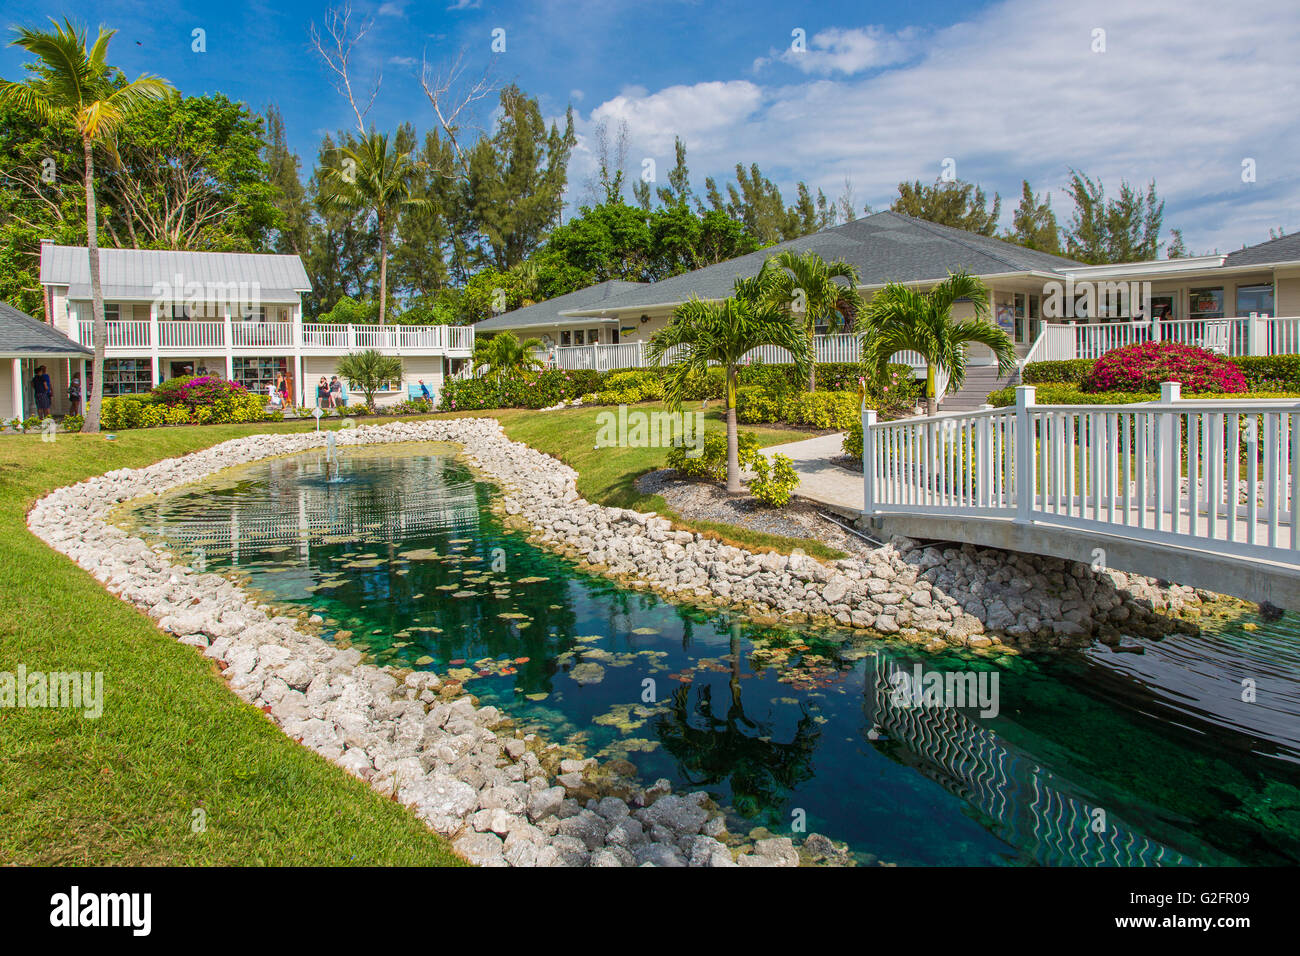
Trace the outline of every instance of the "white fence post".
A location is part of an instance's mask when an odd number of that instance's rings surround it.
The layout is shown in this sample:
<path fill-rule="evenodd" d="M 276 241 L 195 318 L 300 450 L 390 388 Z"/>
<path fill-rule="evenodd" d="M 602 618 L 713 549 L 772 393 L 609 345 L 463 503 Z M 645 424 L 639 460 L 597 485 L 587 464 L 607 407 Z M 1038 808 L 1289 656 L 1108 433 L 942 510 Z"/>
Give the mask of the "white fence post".
<path fill-rule="evenodd" d="M 1158 432 L 1160 447 L 1157 461 L 1164 472 L 1163 481 L 1163 510 L 1172 514 L 1177 514 L 1181 473 L 1181 429 L 1179 425 L 1179 416 L 1171 411 L 1161 414 Z M 1160 404 L 1164 406 L 1173 406 L 1181 400 L 1181 384 L 1176 382 L 1162 382 Z"/>
<path fill-rule="evenodd" d="M 1267 327 L 1259 312 L 1250 312 L 1247 322 L 1247 331 L 1248 355 L 1257 356 L 1269 354 L 1267 339 Z"/>
<path fill-rule="evenodd" d="M 864 495 L 864 516 L 869 516 L 874 513 L 874 488 L 875 466 L 874 457 L 872 453 L 871 428 L 876 424 L 876 410 L 867 408 L 864 401 L 862 408 L 862 452 Z"/>
<path fill-rule="evenodd" d="M 1033 425 L 1030 411 L 1035 404 L 1036 389 L 1032 386 L 1021 385 L 1016 387 L 1016 406 L 1013 478 L 1015 483 L 1017 506 L 1016 523 L 1029 523 L 1032 508 L 1034 489 L 1034 474 L 1036 454 Z"/>

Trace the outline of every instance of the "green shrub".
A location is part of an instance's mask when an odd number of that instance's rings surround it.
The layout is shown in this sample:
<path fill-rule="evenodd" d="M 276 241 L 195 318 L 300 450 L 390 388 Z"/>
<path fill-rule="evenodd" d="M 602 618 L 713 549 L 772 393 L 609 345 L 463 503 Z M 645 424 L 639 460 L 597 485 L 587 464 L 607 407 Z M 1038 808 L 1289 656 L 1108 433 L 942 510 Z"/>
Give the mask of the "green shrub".
<path fill-rule="evenodd" d="M 783 506 L 789 502 L 792 492 L 799 482 L 799 477 L 788 457 L 778 453 L 774 455 L 770 462 L 766 457 L 760 454 L 751 466 L 755 473 L 755 477 L 751 482 L 749 488 L 751 495 L 764 504 L 775 507 Z"/>
<path fill-rule="evenodd" d="M 1247 356 L 1235 357 L 1230 360 L 1241 370 L 1250 391 L 1300 391 L 1300 355 L 1277 355 L 1273 356 Z"/>
<path fill-rule="evenodd" d="M 61 423 L 62 430 L 66 432 L 79 432 L 84 425 L 84 416 L 80 415 L 70 414 L 64 417 Z"/>
<path fill-rule="evenodd" d="M 786 391 L 775 391 L 763 386 L 754 385 L 737 388 L 737 421 L 746 424 L 773 423 L 784 421 L 790 396 Z"/>
<path fill-rule="evenodd" d="M 863 427 L 860 419 L 846 430 L 842 443 L 843 451 L 845 455 L 861 460 L 863 448 Z"/>
<path fill-rule="evenodd" d="M 1076 383 L 1083 381 L 1093 369 L 1096 360 L 1086 359 L 1064 360 L 1033 362 L 1026 365 L 1022 374 L 1022 383 L 1034 385 L 1041 384 Z"/>
<path fill-rule="evenodd" d="M 667 466 L 675 469 L 687 477 L 698 480 L 725 481 L 727 468 L 726 437 L 724 432 L 709 432 L 704 437 L 701 450 L 695 449 L 678 444 L 669 450 L 666 461 Z M 757 436 L 752 432 L 739 431 L 738 436 L 738 458 L 741 469 L 753 467 L 757 459 L 762 457 L 758 450 L 759 446 Z"/>
<path fill-rule="evenodd" d="M 851 427 L 854 422 L 861 422 L 860 400 L 856 392 L 818 392 L 804 393 L 790 398 L 787 408 L 787 420 L 794 424 L 806 425 L 818 429 L 843 430 Z"/>

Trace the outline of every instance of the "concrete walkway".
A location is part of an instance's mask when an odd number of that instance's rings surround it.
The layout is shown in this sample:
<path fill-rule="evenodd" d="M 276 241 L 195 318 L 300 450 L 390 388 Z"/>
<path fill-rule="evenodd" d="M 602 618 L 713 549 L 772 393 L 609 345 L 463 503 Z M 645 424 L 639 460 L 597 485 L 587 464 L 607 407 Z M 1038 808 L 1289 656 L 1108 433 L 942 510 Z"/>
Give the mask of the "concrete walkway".
<path fill-rule="evenodd" d="M 800 480 L 796 493 L 803 497 L 839 510 L 861 513 L 863 502 L 863 480 L 861 476 L 834 464 L 832 460 L 842 456 L 843 433 L 835 433 L 806 440 L 763 448 L 762 453 L 770 458 L 779 452 L 791 460 Z"/>

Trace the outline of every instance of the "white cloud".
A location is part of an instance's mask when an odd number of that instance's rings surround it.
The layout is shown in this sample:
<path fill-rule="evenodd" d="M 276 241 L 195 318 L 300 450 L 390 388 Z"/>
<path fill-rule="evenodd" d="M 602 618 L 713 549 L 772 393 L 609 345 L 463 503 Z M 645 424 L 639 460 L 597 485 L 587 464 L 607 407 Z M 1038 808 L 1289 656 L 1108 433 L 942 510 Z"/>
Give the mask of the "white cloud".
<path fill-rule="evenodd" d="M 957 161 L 957 175 L 1003 195 L 1003 222 L 1009 224 L 1023 178 L 1038 192 L 1052 191 L 1053 205 L 1063 226 L 1072 206 L 1061 190 L 1072 167 L 1101 178 L 1113 195 L 1123 179 L 1143 185 L 1153 177 L 1166 203 L 1165 228 L 1182 227 L 1192 251 L 1206 251 L 1217 246 L 1224 251 L 1267 238 L 1269 226 L 1300 227 L 1300 178 L 1291 159 L 1300 152 L 1300 131 L 1294 122 L 1294 50 L 1300 48 L 1300 21 L 1292 0 L 1263 0 L 1250 16 L 1218 0 L 1154 0 L 1138 9 L 1125 0 L 1099 0 L 1084 11 L 1045 0 L 1009 0 L 932 34 L 911 58 L 863 76 L 829 77 L 866 62 L 867 53 L 829 38 L 819 47 L 817 37 L 846 37 L 852 30 L 824 31 L 812 39 L 828 60 L 791 85 L 730 80 L 676 86 L 654 91 L 627 89 L 580 117 L 579 133 L 595 122 L 628 120 L 632 158 L 655 156 L 662 171 L 671 165 L 674 133 L 687 142 L 692 177 L 698 189 L 707 175 L 729 178 L 736 162 L 757 162 L 790 195 L 795 180 L 804 179 L 834 199 L 848 175 L 853 180 L 859 202 L 887 206 L 899 181 L 938 177 L 944 157 Z M 589 156 L 576 150 L 571 182 L 582 183 Z M 1258 181 L 1242 184 L 1242 158 L 1256 158 Z M 1092 53 L 1092 29 L 1107 30 L 1107 53 Z"/>
<path fill-rule="evenodd" d="M 453 12 L 457 11 L 479 9 L 481 6 L 481 0 L 456 0 L 446 9 Z"/>
<path fill-rule="evenodd" d="M 910 28 L 893 35 L 878 26 L 848 29 L 830 28 L 816 33 L 798 49 L 794 37 L 789 47 L 781 51 L 771 50 L 768 57 L 757 59 L 754 64 L 756 72 L 776 60 L 792 66 L 805 73 L 827 76 L 837 73 L 849 75 L 902 62 L 914 54 L 920 33 Z"/>

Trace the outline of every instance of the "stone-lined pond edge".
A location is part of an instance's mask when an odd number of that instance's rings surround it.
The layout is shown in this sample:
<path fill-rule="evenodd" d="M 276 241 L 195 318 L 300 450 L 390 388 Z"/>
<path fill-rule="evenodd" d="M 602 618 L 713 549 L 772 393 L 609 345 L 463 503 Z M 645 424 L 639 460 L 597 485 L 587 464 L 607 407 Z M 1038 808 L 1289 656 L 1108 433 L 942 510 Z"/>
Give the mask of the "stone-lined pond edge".
<path fill-rule="evenodd" d="M 631 763 L 574 758 L 562 747 L 521 731 L 496 707 L 483 705 L 431 672 L 377 666 L 319 637 L 319 618 L 289 617 L 260 605 L 223 575 L 194 572 L 111 522 L 113 511 L 125 502 L 192 484 L 233 466 L 322 448 L 327 433 L 252 435 L 137 469 L 120 469 L 47 494 L 29 511 L 28 524 L 33 533 L 88 571 L 112 593 L 146 611 L 162 628 L 215 661 L 236 694 L 263 710 L 286 734 L 407 806 L 470 861 L 485 865 L 761 865 L 849 862 L 845 848 L 813 833 L 798 847 L 786 836 L 747 840 L 726 832 L 726 815 L 706 793 L 674 794 L 666 780 L 643 788 Z M 680 529 L 661 517 L 587 503 L 576 491 L 577 472 L 548 456 L 510 440 L 492 418 L 367 425 L 334 433 L 340 446 L 401 442 L 451 442 L 461 446 L 465 460 L 500 487 L 500 507 L 531 532 L 530 539 L 620 582 L 696 603 L 730 604 L 763 621 L 838 627 L 910 638 L 931 647 L 1066 644 L 1160 633 L 1188 625 L 1167 613 L 1193 614 L 1210 595 L 1133 576 L 976 548 L 923 548 L 903 538 L 863 556 L 825 565 L 809 558 L 747 551 Z"/>

